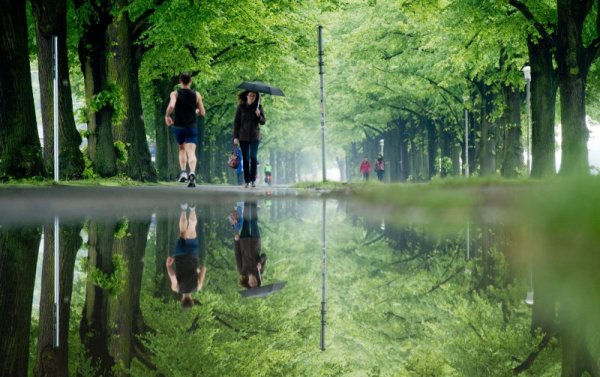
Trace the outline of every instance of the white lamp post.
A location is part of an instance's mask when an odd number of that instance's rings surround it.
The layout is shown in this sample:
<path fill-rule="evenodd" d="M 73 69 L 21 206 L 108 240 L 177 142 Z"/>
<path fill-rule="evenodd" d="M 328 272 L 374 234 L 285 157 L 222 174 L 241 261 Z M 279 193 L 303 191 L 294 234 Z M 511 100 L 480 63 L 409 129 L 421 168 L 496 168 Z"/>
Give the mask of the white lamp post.
<path fill-rule="evenodd" d="M 380 153 L 383 157 L 384 147 L 384 139 L 380 139 L 379 141 L 380 147 Z"/>
<path fill-rule="evenodd" d="M 529 176 L 531 168 L 530 157 L 530 137 L 531 111 L 531 96 L 530 92 L 531 76 L 531 66 L 525 66 L 522 70 L 526 83 L 526 106 L 527 110 L 526 145 L 526 159 L 527 175 Z"/>
<path fill-rule="evenodd" d="M 467 96 L 463 96 L 463 101 L 465 124 L 465 138 L 464 136 L 465 142 L 465 156 L 464 167 L 465 175 L 468 179 L 469 175 L 469 169 L 468 148 L 469 139 L 468 136 L 468 111 L 466 107 L 466 103 L 468 99 L 468 97 Z"/>

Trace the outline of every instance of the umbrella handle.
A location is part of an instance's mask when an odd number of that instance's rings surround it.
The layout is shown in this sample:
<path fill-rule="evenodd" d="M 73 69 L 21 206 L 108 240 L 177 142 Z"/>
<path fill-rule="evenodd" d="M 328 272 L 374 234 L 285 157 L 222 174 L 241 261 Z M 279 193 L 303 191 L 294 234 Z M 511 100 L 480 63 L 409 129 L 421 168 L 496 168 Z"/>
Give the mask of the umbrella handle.
<path fill-rule="evenodd" d="M 260 96 L 259 99 L 257 101 L 257 105 L 256 109 L 258 110 L 260 105 Z"/>

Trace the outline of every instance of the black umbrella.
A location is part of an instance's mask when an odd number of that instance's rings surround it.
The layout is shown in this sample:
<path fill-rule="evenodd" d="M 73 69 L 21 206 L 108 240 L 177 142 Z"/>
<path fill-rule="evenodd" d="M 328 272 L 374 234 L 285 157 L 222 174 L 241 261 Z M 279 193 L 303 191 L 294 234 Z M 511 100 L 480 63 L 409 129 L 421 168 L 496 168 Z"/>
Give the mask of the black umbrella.
<path fill-rule="evenodd" d="M 248 82 L 242 82 L 238 87 L 238 88 L 254 92 L 258 92 L 263 93 L 270 94 L 278 96 L 285 96 L 281 89 L 274 87 L 262 82 L 258 81 L 250 81 Z"/>
<path fill-rule="evenodd" d="M 249 289 L 240 291 L 240 295 L 243 297 L 248 298 L 263 297 L 276 292 L 282 289 L 286 285 L 286 281 L 276 283 Z"/>

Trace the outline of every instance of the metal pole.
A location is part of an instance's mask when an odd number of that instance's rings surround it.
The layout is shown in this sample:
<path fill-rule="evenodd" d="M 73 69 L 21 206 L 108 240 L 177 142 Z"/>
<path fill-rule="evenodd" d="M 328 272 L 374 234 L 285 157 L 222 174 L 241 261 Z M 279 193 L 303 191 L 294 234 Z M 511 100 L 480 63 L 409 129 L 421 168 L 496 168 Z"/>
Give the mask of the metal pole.
<path fill-rule="evenodd" d="M 321 350 L 325 352 L 325 341 L 326 319 L 326 275 L 327 271 L 326 252 L 326 201 L 327 200 L 323 199 L 322 204 L 322 290 L 321 313 Z"/>
<path fill-rule="evenodd" d="M 324 70 L 322 39 L 322 26 L 318 26 L 318 48 L 319 64 L 320 86 L 320 100 L 321 120 L 322 142 L 322 180 L 325 181 L 327 180 L 326 175 L 325 145 L 325 110 L 324 87 Z"/>
<path fill-rule="evenodd" d="M 531 79 L 526 79 L 526 101 L 527 113 L 526 144 L 527 142 L 526 149 L 526 153 L 527 153 L 526 157 L 527 175 L 529 176 L 531 171 L 530 146 L 530 133 L 531 111 L 531 98 L 530 87 Z"/>
<path fill-rule="evenodd" d="M 469 142 L 468 131 L 468 111 L 466 107 L 467 96 L 466 98 L 466 95 L 463 99 L 464 108 L 465 128 L 465 161 L 464 163 L 465 175 L 468 179 L 469 175 L 469 168 L 468 147 Z"/>
<path fill-rule="evenodd" d="M 54 136 L 54 181 L 57 182 L 59 181 L 59 125 L 58 92 L 58 51 L 57 36 L 52 36 L 53 65 L 53 100 Z"/>
<path fill-rule="evenodd" d="M 57 215 L 54 218 L 54 320 L 54 335 L 53 344 L 54 348 L 59 348 L 60 312 L 60 298 L 59 275 L 59 243 L 60 239 L 59 230 L 59 220 Z"/>

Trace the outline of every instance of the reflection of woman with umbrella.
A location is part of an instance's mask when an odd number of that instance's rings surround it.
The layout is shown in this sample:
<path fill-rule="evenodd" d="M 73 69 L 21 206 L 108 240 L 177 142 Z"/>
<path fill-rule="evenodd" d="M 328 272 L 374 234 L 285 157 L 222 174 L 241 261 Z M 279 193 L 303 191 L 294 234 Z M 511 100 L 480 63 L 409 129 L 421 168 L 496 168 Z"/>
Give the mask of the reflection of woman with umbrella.
<path fill-rule="evenodd" d="M 235 117 L 233 134 L 234 140 L 234 144 L 239 145 L 242 152 L 243 169 L 245 184 L 246 189 L 250 183 L 252 187 L 255 187 L 258 161 L 257 155 L 260 137 L 260 129 L 259 125 L 265 124 L 266 120 L 262 105 L 260 105 L 260 96 L 258 92 L 249 91 L 245 91 L 238 95 L 238 105 Z"/>
<path fill-rule="evenodd" d="M 262 282 L 262 275 L 264 272 L 266 261 L 266 255 L 260 253 L 261 249 L 261 241 L 257 217 L 257 202 L 245 202 L 243 209 L 243 219 L 239 233 L 236 232 L 234 239 L 234 250 L 237 268 L 239 275 L 239 285 L 246 288 L 253 288 L 261 286 Z"/>

